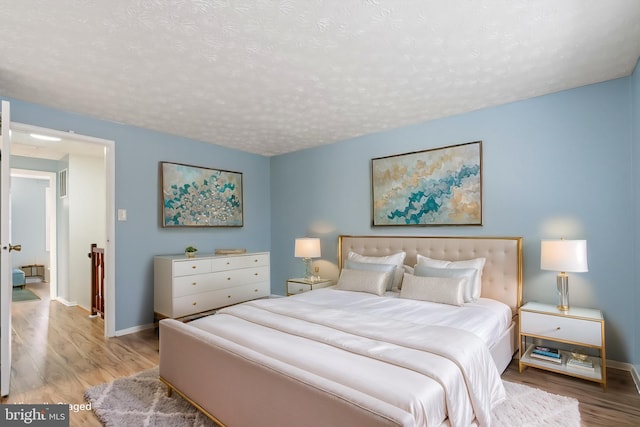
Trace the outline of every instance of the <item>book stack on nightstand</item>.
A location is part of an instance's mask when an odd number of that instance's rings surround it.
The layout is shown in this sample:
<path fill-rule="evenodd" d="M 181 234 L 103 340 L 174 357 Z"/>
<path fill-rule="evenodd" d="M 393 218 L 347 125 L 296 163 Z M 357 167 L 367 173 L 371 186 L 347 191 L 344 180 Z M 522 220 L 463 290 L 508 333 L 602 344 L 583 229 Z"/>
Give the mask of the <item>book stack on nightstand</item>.
<path fill-rule="evenodd" d="M 530 357 L 551 362 L 558 364 L 562 364 L 562 356 L 558 348 L 539 346 L 534 346 L 530 353 Z"/>
<path fill-rule="evenodd" d="M 595 373 L 595 366 L 593 361 L 590 357 L 581 354 L 571 353 L 571 354 L 566 363 L 567 369 L 569 370 L 573 370 L 576 372 L 582 372 Z"/>

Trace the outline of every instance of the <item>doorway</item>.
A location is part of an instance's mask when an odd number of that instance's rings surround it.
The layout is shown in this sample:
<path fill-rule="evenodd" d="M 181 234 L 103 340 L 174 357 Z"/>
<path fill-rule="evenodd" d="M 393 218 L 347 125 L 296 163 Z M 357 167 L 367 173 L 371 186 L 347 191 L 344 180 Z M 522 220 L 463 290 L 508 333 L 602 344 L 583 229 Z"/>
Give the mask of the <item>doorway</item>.
<path fill-rule="evenodd" d="M 20 241 L 24 250 L 17 253 L 12 257 L 15 268 L 21 268 L 26 270 L 25 284 L 35 271 L 37 277 L 48 285 L 50 298 L 55 299 L 57 295 L 57 237 L 55 200 L 56 176 L 55 172 L 11 168 L 12 191 L 11 205 L 12 213 L 12 237 Z"/>
<path fill-rule="evenodd" d="M 97 240 L 105 249 L 105 309 L 104 334 L 108 337 L 115 336 L 115 258 L 113 254 L 115 240 L 114 223 L 115 143 L 111 141 L 93 137 L 12 122 L 12 169 L 18 166 L 23 174 L 26 169 L 33 174 L 48 174 L 46 178 L 52 180 L 52 210 L 57 213 L 55 222 L 50 222 L 52 239 L 49 264 L 51 268 L 49 276 L 51 298 L 68 305 L 79 305 L 90 311 L 90 261 L 87 255 L 90 245 L 83 243 L 84 239 Z M 88 203 L 97 208 L 89 224 L 84 211 Z M 66 171 L 66 180 L 59 180 L 57 175 L 62 170 Z M 97 239 L 93 237 L 96 228 L 103 230 Z M 88 185 L 89 180 L 97 180 L 97 184 Z M 99 196 L 91 202 L 85 198 Z M 96 186 L 105 190 L 95 192 Z M 50 169 L 45 171 L 37 171 L 37 169 Z M 85 286 L 84 291 L 77 286 Z M 96 169 L 103 172 L 96 174 Z M 59 187 L 62 182 L 65 188 Z M 71 191 L 65 195 L 66 189 Z M 39 168 L 38 164 L 46 165 Z"/>

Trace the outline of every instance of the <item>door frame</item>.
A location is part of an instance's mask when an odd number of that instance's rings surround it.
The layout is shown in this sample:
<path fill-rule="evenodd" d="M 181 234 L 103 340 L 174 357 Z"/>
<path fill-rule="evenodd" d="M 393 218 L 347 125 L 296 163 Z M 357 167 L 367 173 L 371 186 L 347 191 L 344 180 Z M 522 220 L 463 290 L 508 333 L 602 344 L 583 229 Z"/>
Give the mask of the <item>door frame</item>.
<path fill-rule="evenodd" d="M 115 270 L 115 248 L 116 244 L 115 235 L 115 141 L 75 133 L 71 131 L 67 132 L 16 122 L 11 122 L 11 128 L 17 131 L 29 133 L 37 133 L 60 137 L 66 139 L 71 139 L 81 142 L 102 145 L 104 149 L 106 196 L 106 235 L 105 258 L 105 295 L 104 334 L 107 338 L 116 336 L 115 307 Z"/>

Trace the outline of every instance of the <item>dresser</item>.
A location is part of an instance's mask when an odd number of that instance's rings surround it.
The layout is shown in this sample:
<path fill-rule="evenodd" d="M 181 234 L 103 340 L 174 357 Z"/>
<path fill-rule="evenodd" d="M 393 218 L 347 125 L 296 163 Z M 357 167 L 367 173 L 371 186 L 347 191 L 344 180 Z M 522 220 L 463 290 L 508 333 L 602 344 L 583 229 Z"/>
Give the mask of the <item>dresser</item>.
<path fill-rule="evenodd" d="M 199 256 L 192 258 L 180 255 L 154 256 L 154 310 L 158 318 L 179 318 L 270 295 L 270 258 L 268 252 L 217 256 Z"/>

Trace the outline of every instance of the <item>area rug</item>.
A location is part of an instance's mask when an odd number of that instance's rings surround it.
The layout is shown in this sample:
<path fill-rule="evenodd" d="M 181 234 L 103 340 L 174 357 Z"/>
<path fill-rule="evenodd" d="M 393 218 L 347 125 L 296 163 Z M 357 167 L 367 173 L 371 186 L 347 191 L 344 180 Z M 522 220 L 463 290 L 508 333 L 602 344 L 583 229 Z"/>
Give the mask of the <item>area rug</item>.
<path fill-rule="evenodd" d="M 158 378 L 158 368 L 156 367 L 135 375 L 92 387 L 86 390 L 84 396 L 101 422 L 106 426 L 139 425 L 176 427 L 177 426 L 215 426 L 217 425 L 174 392 L 171 398 L 167 397 L 167 388 Z M 524 385 L 503 381 L 509 398 L 496 407 L 491 426 L 504 427 L 538 427 L 547 426 L 580 427 L 580 417 L 577 399 L 556 395 Z"/>
<path fill-rule="evenodd" d="M 31 289 L 14 287 L 12 293 L 12 301 L 14 302 L 34 300 L 39 300 L 40 298 L 33 291 L 29 290 Z"/>

